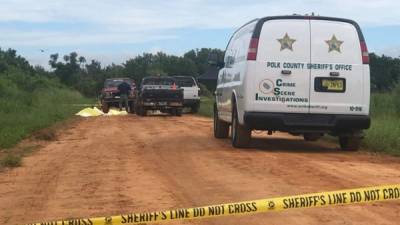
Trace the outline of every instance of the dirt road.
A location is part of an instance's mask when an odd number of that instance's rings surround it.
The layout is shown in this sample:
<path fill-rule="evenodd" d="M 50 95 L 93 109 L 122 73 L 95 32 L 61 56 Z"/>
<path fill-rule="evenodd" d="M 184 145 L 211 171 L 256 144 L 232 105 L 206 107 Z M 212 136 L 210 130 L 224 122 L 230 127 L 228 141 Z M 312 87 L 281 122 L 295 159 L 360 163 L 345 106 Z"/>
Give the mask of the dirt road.
<path fill-rule="evenodd" d="M 244 150 L 232 149 L 229 140 L 217 140 L 212 137 L 212 120 L 190 115 L 186 115 L 180 118 L 161 116 L 138 117 L 134 116 L 89 118 L 81 120 L 70 128 L 59 132 L 57 141 L 47 143 L 42 149 L 31 156 L 24 159 L 22 167 L 0 173 L 0 224 L 10 224 L 27 223 L 53 219 L 114 215 L 123 213 L 197 206 L 288 195 L 394 183 L 400 183 L 400 159 L 386 156 L 380 156 L 364 153 L 348 153 L 339 151 L 335 144 L 323 142 L 307 143 L 300 138 L 279 134 L 254 140 L 250 149 Z M 400 224 L 400 202 L 385 202 L 368 205 L 346 206 L 321 209 L 304 209 L 239 217 L 230 217 L 180 222 L 175 224 L 258 224 L 262 225 L 289 224 L 325 225 L 338 224 Z"/>

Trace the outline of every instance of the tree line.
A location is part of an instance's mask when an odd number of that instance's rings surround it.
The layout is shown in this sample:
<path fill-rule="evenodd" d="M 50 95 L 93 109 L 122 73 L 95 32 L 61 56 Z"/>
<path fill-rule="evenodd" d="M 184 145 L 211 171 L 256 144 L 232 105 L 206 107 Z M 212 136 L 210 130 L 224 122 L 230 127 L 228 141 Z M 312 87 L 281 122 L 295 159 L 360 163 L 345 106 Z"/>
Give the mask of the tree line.
<path fill-rule="evenodd" d="M 129 59 L 120 65 L 113 64 L 103 67 L 99 61 L 93 60 L 87 63 L 85 58 L 73 52 L 60 58 L 59 54 L 51 54 L 49 63 L 53 71 L 48 74 L 55 76 L 64 84 L 76 89 L 87 96 L 96 96 L 101 89 L 106 78 L 119 77 L 128 77 L 140 82 L 143 77 L 154 75 L 177 75 L 198 76 L 204 73 L 208 67 L 208 57 L 211 53 L 216 55 L 222 59 L 224 52 L 218 49 L 203 48 L 189 51 L 182 56 L 169 55 L 161 52 L 155 54 L 145 53 Z"/>
<path fill-rule="evenodd" d="M 90 97 L 97 96 L 103 85 L 104 79 L 115 77 L 129 77 L 139 82 L 143 77 L 153 75 L 185 75 L 197 77 L 205 72 L 209 66 L 208 60 L 210 54 L 215 55 L 222 60 L 224 53 L 221 49 L 202 48 L 188 51 L 182 56 L 169 55 L 163 52 L 159 52 L 155 54 L 149 53 L 144 53 L 128 60 L 119 65 L 113 64 L 106 66 L 102 66 L 100 62 L 96 60 L 86 61 L 85 57 L 81 56 L 74 52 L 60 57 L 59 53 L 50 55 L 49 64 L 53 70 L 47 71 L 40 66 L 32 67 L 26 59 L 18 55 L 15 50 L 9 49 L 4 51 L 0 49 L 0 75 L 11 68 L 20 70 L 30 76 L 44 76 L 48 78 L 59 80 L 62 84 L 75 89 L 79 91 L 83 94 Z M 371 88 L 373 92 L 390 92 L 400 81 L 400 58 L 395 58 L 383 55 L 381 56 L 371 53 L 370 56 Z"/>

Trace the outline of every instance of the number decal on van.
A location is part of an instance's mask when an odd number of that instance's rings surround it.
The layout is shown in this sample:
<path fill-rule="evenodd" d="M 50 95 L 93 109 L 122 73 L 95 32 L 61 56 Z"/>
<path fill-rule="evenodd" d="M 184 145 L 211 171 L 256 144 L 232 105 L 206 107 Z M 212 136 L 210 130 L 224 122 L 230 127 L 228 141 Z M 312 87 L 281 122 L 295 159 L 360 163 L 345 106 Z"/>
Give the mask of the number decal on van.
<path fill-rule="evenodd" d="M 350 106 L 350 111 L 352 111 L 361 112 L 362 111 L 362 107 L 360 106 Z"/>

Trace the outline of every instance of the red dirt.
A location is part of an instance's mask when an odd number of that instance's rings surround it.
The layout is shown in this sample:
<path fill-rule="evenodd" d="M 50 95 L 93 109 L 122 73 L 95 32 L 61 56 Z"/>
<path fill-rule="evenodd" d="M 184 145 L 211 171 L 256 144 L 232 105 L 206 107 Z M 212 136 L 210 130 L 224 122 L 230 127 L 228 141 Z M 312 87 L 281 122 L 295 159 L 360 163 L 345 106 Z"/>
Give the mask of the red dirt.
<path fill-rule="evenodd" d="M 61 132 L 56 141 L 47 143 L 38 152 L 24 159 L 22 167 L 0 173 L 0 224 L 21 224 L 56 219 L 116 215 L 123 213 L 180 208 L 298 194 L 396 183 L 400 183 L 400 158 L 364 153 L 352 153 L 339 151 L 335 144 L 322 141 L 312 143 L 304 141 L 300 138 L 281 134 L 266 137 L 261 135 L 253 141 L 251 149 L 241 150 L 233 149 L 228 139 L 224 140 L 214 139 L 212 135 L 212 123 L 210 119 L 188 115 L 181 117 L 153 116 L 145 117 L 127 116 L 90 118 L 81 120 L 70 128 Z M 326 208 L 304 209 L 237 217 L 226 217 L 170 223 L 169 224 L 304 224 L 310 225 L 357 224 L 363 225 L 390 224 L 399 224 L 400 212 L 399 201 Z"/>

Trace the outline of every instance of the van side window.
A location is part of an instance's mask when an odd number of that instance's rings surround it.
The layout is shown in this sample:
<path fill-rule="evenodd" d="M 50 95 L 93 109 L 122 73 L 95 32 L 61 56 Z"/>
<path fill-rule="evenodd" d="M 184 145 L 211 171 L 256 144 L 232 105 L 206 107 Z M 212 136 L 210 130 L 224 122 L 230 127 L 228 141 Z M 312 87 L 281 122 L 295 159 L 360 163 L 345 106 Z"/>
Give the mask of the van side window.
<path fill-rule="evenodd" d="M 234 50 L 230 48 L 231 49 L 227 49 L 225 54 L 225 58 L 224 60 L 226 69 L 227 68 L 231 68 L 235 61 L 235 52 Z"/>
<path fill-rule="evenodd" d="M 223 80 L 222 79 L 223 75 L 224 74 L 220 73 L 218 75 L 217 85 L 222 84 L 223 84 Z"/>
<path fill-rule="evenodd" d="M 226 67 L 229 68 L 230 68 L 234 65 L 235 61 L 235 56 L 234 51 L 231 51 L 232 54 L 228 55 L 226 59 Z"/>
<path fill-rule="evenodd" d="M 226 49 L 225 54 L 224 61 L 226 69 L 227 68 L 231 68 L 234 63 L 235 63 L 235 59 L 236 51 L 234 48 L 234 43 L 236 38 L 236 34 L 233 35 L 235 36 L 232 36 L 230 41 Z"/>

